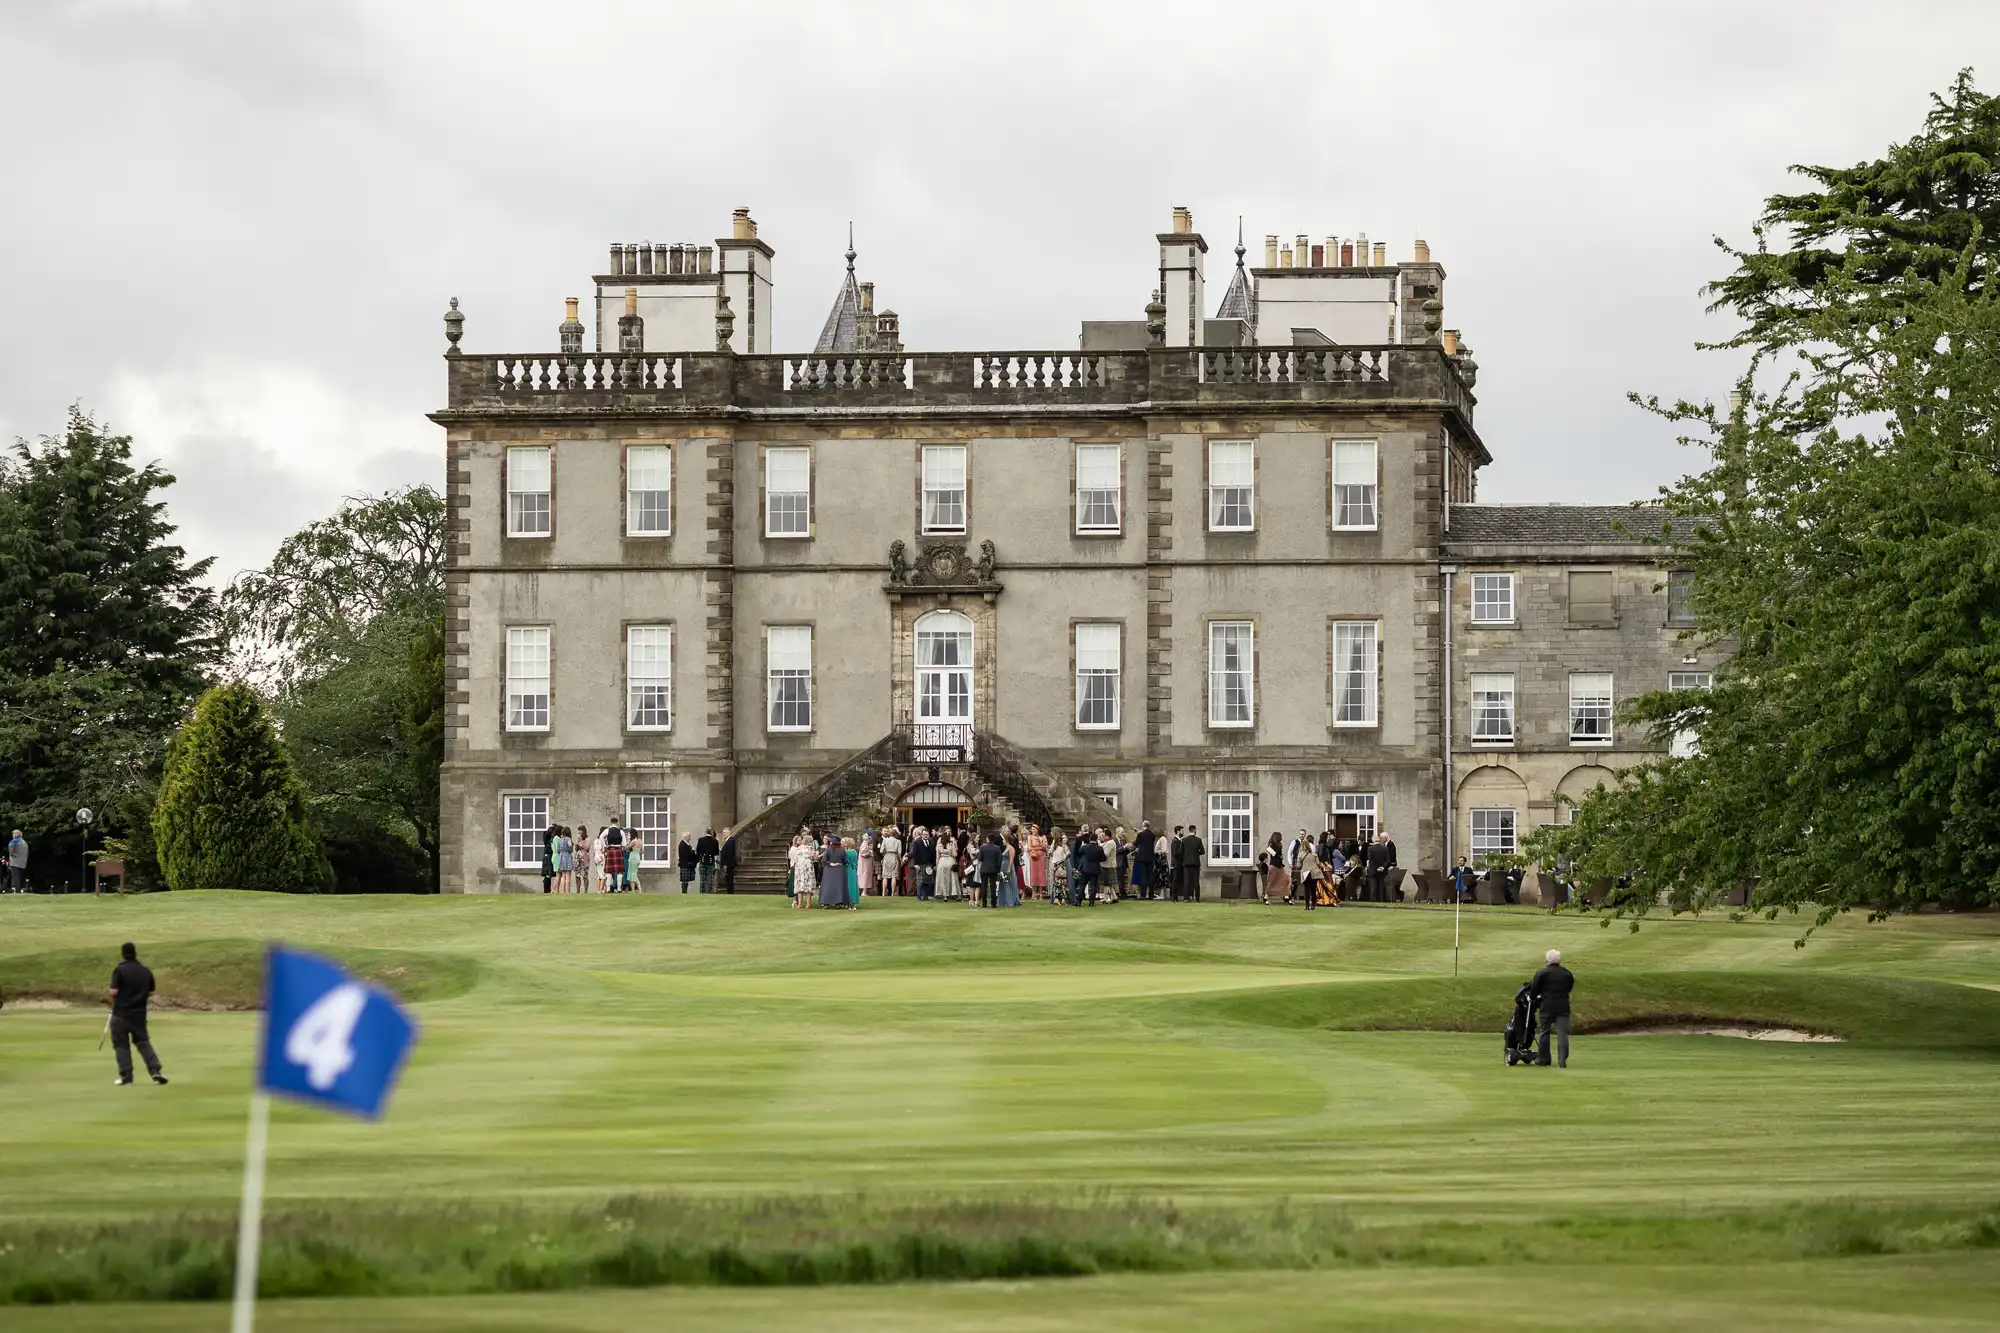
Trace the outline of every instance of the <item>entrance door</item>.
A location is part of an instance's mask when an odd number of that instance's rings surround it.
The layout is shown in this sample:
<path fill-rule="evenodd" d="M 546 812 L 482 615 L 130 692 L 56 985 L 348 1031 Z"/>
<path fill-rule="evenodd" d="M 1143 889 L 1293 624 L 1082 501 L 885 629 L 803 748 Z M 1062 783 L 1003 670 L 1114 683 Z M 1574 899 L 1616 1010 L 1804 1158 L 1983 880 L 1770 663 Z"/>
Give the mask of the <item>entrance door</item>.
<path fill-rule="evenodd" d="M 972 674 L 973 628 L 969 618 L 951 611 L 936 611 L 923 616 L 916 624 L 916 720 L 921 725 L 961 725 L 969 728 L 972 721 Z"/>

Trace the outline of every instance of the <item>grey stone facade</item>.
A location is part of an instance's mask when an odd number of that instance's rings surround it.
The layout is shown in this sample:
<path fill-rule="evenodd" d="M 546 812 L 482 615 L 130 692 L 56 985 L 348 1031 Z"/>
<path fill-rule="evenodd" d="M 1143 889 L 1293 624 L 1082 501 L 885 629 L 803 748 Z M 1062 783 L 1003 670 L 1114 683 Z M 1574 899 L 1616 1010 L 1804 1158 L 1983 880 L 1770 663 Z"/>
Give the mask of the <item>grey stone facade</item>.
<path fill-rule="evenodd" d="M 1211 841 L 1211 798 L 1251 798 L 1251 840 L 1326 825 L 1333 809 L 1369 799 L 1411 869 L 1435 867 L 1467 843 L 1467 799 L 1499 800 L 1497 784 L 1473 771 L 1507 768 L 1522 785 L 1516 806 L 1523 831 L 1581 766 L 1630 762 L 1647 748 L 1626 735 L 1579 756 L 1548 722 L 1567 672 L 1600 669 L 1649 681 L 1676 650 L 1644 580 L 1660 576 L 1637 543 L 1565 545 L 1481 529 L 1471 486 L 1488 453 L 1474 430 L 1470 356 L 1436 329 L 1444 271 L 1424 253 L 1418 263 L 1356 270 L 1400 284 L 1404 341 L 1362 347 L 1201 348 L 1158 344 L 1142 351 L 771 356 L 689 349 L 629 355 L 449 354 L 446 429 L 451 545 L 443 879 L 447 891 L 533 891 L 540 876 L 506 826 L 545 798 L 548 819 L 598 826 L 640 797 L 678 832 L 753 821 L 769 802 L 804 789 L 918 717 L 917 621 L 939 610 L 971 622 L 970 727 L 1090 793 L 1112 793 L 1131 824 L 1197 824 Z M 1509 750 L 1444 737 L 1447 709 L 1464 712 L 1468 674 L 1504 660 L 1520 682 L 1521 734 Z M 1117 724 L 1077 725 L 1077 625 L 1116 626 Z M 1251 625 L 1248 724 L 1210 715 L 1212 625 Z M 1616 628 L 1568 630 L 1553 592 L 1574 562 L 1619 570 Z M 1221 531 L 1209 520 L 1216 442 L 1251 444 L 1252 517 L 1245 531 Z M 924 531 L 925 447 L 964 447 L 963 531 Z M 1115 445 L 1120 522 L 1110 531 L 1079 531 L 1078 450 Z M 772 725 L 772 628 L 789 646 L 810 641 L 810 723 Z M 1372 524 L 1336 524 L 1335 442 L 1368 442 L 1375 452 Z M 801 449 L 810 492 L 798 536 L 769 530 L 771 450 Z M 666 655 L 671 721 L 634 726 L 633 629 Z M 1521 622 L 1508 630 L 1470 624 L 1469 568 L 1516 571 Z M 632 536 L 633 459 L 654 470 L 671 455 L 667 530 Z M 509 450 L 523 478 L 547 474 L 545 533 L 510 536 Z M 969 565 L 990 542 L 994 566 L 927 581 L 891 564 L 892 541 L 907 565 L 935 543 L 962 544 Z M 1335 623 L 1374 625 L 1373 673 L 1336 671 Z M 1363 720 L 1336 717 L 1336 679 L 1359 691 L 1372 673 L 1374 696 Z M 547 643 L 546 685 L 531 666 L 509 683 L 510 640 L 530 664 Z M 1214 856 L 1204 891 L 1228 892 L 1239 868 Z M 1455 668 L 1446 681 L 1446 586 Z M 922 768 L 905 769 L 889 785 L 921 783 Z"/>

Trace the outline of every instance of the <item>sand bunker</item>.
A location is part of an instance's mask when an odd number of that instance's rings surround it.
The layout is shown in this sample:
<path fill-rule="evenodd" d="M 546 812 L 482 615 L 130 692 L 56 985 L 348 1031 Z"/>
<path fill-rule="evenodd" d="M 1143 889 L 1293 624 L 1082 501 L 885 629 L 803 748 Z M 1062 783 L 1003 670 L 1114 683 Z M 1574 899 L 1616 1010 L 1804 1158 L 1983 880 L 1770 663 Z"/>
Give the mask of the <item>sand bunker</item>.
<path fill-rule="evenodd" d="M 1630 1028 L 1598 1034 L 1608 1036 L 1690 1035 L 1725 1037 L 1763 1041 L 1837 1043 L 1845 1039 L 1839 1036 L 1789 1028 L 1736 1025 L 1691 1025 L 1676 1024 Z"/>

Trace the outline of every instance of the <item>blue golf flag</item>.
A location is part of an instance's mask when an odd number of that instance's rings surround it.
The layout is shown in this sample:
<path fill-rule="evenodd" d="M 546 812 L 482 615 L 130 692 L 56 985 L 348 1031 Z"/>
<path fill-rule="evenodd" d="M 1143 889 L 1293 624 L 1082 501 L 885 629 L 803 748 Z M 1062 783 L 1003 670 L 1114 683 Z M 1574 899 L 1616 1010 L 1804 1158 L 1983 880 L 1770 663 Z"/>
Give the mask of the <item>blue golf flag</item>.
<path fill-rule="evenodd" d="M 332 961 L 272 945 L 266 952 L 264 1034 L 257 1085 L 260 1090 L 371 1118 L 378 1116 L 416 1035 L 414 1023 L 390 993 L 352 977 Z"/>

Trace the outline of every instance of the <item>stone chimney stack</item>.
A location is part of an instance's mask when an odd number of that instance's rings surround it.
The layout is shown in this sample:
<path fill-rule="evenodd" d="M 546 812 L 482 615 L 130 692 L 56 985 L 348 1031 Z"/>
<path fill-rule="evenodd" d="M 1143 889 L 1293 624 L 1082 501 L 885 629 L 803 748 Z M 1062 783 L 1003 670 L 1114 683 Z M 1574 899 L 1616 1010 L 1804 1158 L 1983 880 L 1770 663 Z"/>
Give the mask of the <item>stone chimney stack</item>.
<path fill-rule="evenodd" d="M 1206 305 L 1205 290 L 1205 240 L 1195 231 L 1191 212 L 1186 206 L 1176 206 L 1171 215 L 1171 231 L 1157 235 L 1160 251 L 1160 291 L 1165 310 L 1164 345 L 1170 347 L 1198 346 L 1202 341 Z"/>
<path fill-rule="evenodd" d="M 865 281 L 858 284 L 860 299 L 860 313 L 864 316 L 872 315 L 874 311 L 874 290 L 875 284 L 871 281 Z"/>
<path fill-rule="evenodd" d="M 624 353 L 639 353 L 644 351 L 644 322 L 637 313 L 638 288 L 629 286 L 625 291 L 625 312 L 618 321 L 619 352 Z"/>
<path fill-rule="evenodd" d="M 772 261 L 776 252 L 758 237 L 758 227 L 748 207 L 739 207 L 732 213 L 731 236 L 716 240 L 722 272 L 722 290 L 737 318 L 731 334 L 731 350 L 744 354 L 770 353 L 772 345 L 773 287 Z"/>
<path fill-rule="evenodd" d="M 1279 267 L 1278 250 L 1278 237 L 1274 234 L 1267 234 L 1265 241 L 1265 254 L 1263 268 L 1272 269 Z"/>
<path fill-rule="evenodd" d="M 1408 344 L 1439 343 L 1444 311 L 1442 298 L 1445 274 L 1442 266 L 1433 261 L 1428 242 L 1420 238 L 1415 241 L 1413 261 L 1398 266 L 1398 321 L 1399 341 Z"/>
<path fill-rule="evenodd" d="M 583 349 L 584 328 L 579 318 L 580 298 L 571 297 L 565 300 L 566 314 L 565 319 L 559 327 L 560 350 L 566 354 L 579 354 Z"/>

